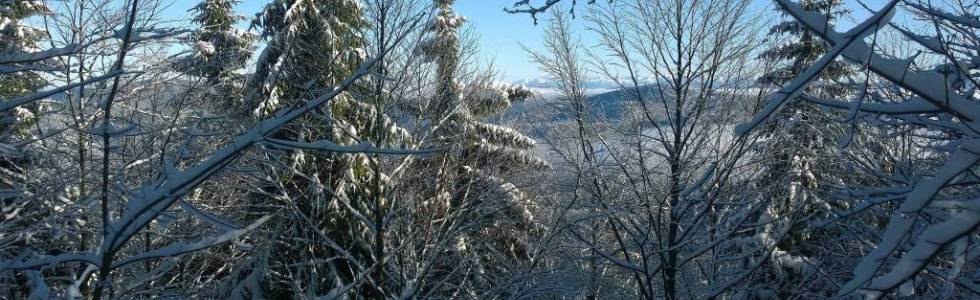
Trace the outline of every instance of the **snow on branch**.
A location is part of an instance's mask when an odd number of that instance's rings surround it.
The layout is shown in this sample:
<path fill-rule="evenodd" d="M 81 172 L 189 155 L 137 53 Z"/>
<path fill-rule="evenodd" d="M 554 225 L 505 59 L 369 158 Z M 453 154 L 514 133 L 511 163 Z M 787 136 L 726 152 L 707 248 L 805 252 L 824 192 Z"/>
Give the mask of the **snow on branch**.
<path fill-rule="evenodd" d="M 167 172 L 164 177 L 141 187 L 135 196 L 128 200 L 125 210 L 119 218 L 110 225 L 111 229 L 105 237 L 98 253 L 99 257 L 112 256 L 130 239 L 183 196 L 235 161 L 247 150 L 266 139 L 283 126 L 332 100 L 346 90 L 362 77 L 371 73 L 376 63 L 382 59 L 391 48 L 387 48 L 376 57 L 364 62 L 361 67 L 329 92 L 308 101 L 301 105 L 283 109 L 257 124 L 243 134 L 236 137 L 227 145 L 217 150 L 202 162 L 183 170 Z M 422 18 L 417 17 L 411 26 L 416 27 Z M 404 34 L 397 39 L 395 44 L 405 38 Z"/>
<path fill-rule="evenodd" d="M 185 170 L 166 174 L 165 178 L 144 186 L 138 197 L 129 200 L 125 213 L 112 225 L 113 229 L 99 251 L 103 254 L 108 253 L 119 247 L 180 197 L 189 192 L 234 161 L 245 151 L 264 139 L 284 125 L 328 102 L 351 86 L 359 78 L 369 73 L 378 58 L 374 58 L 364 63 L 362 67 L 330 92 L 310 100 L 304 105 L 277 113 L 273 116 L 260 122 L 245 133 L 233 139 L 231 143 L 217 150 L 206 160 Z"/>
<path fill-rule="evenodd" d="M 9 269 L 19 270 L 28 269 L 34 269 L 39 267 L 55 265 L 72 262 L 81 262 L 93 265 L 97 265 L 97 257 L 89 253 L 66 253 L 52 256 L 45 256 L 29 259 L 17 259 L 4 262 L 0 262 L 0 266 L 5 266 L 0 270 Z"/>
<path fill-rule="evenodd" d="M 934 176 L 918 182 L 902 203 L 897 213 L 891 217 L 884 235 L 877 248 L 870 253 L 859 263 L 854 272 L 854 278 L 841 289 L 839 295 L 843 295 L 851 292 L 870 281 L 876 272 L 898 248 L 912 228 L 919 213 L 945 185 L 980 161 L 980 140 L 973 140 L 961 145 L 962 149 L 956 152 L 949 158 L 941 170 Z M 967 232 L 976 226 L 980 218 L 980 214 L 964 212 L 954 217 L 960 225 L 942 223 L 931 226 L 921 235 L 923 239 L 917 240 L 916 247 L 921 252 L 929 250 L 922 248 L 923 244 L 929 244 L 942 241 L 946 243 L 952 242 L 954 238 L 942 236 L 951 235 L 957 237 L 961 234 L 959 225 L 969 226 Z M 920 259 L 911 260 L 916 253 L 910 252 L 903 257 L 901 267 L 893 269 L 890 273 L 875 281 L 868 287 L 877 290 L 889 290 L 897 286 L 923 267 L 930 260 L 931 256 Z M 975 217 L 973 221 L 963 219 L 971 216 Z M 930 254 L 934 254 L 939 248 L 931 250 Z M 946 228 L 939 232 L 937 228 Z"/>
<path fill-rule="evenodd" d="M 980 206 L 976 199 L 960 199 L 953 201 L 936 201 L 943 189 L 955 184 L 980 162 L 980 122 L 980 106 L 972 89 L 964 94 L 950 83 L 948 72 L 966 72 L 962 70 L 936 70 L 918 71 L 909 69 L 910 59 L 885 58 L 860 38 L 867 33 L 868 21 L 848 33 L 839 33 L 830 27 L 826 17 L 818 13 L 806 11 L 786 0 L 776 0 L 779 6 L 808 30 L 832 44 L 840 56 L 865 67 L 871 72 L 915 95 L 911 101 L 863 104 L 858 109 L 867 113 L 890 116 L 912 124 L 930 124 L 945 123 L 941 130 L 950 130 L 954 140 L 949 141 L 942 150 L 952 152 L 934 175 L 917 180 L 906 195 L 900 197 L 898 209 L 892 214 L 877 246 L 861 260 L 853 272 L 854 277 L 837 292 L 839 297 L 861 290 L 876 298 L 896 289 L 903 295 L 915 290 L 911 279 L 938 256 L 941 249 L 972 233 L 980 224 Z M 948 47 L 935 37 L 920 36 L 899 28 L 912 41 L 918 43 L 950 60 L 955 60 Z M 919 4 L 911 7 L 965 27 L 972 27 L 972 19 L 951 14 Z M 767 115 L 778 108 L 781 102 L 769 101 L 765 111 L 750 122 L 739 126 L 738 134 L 744 134 L 763 121 Z M 804 97 L 805 101 L 840 109 L 852 108 L 852 104 L 841 101 Z M 931 207 L 951 210 L 950 214 L 932 222 L 923 221 L 925 210 Z M 876 16 L 893 9 L 899 1 L 890 1 Z M 785 101 L 784 93 L 775 95 L 772 99 Z M 942 120 L 934 120 L 928 116 L 942 113 Z M 874 23 L 876 29 L 882 27 L 885 18 Z M 890 266 L 884 265 L 894 258 L 898 261 Z M 955 275 L 950 275 L 947 280 L 956 281 Z M 917 227 L 923 228 L 917 235 Z M 959 274 L 958 270 L 948 274 Z"/>
<path fill-rule="evenodd" d="M 904 4 L 924 12 L 932 16 L 938 17 L 945 20 L 965 26 L 971 27 L 975 29 L 980 29 L 980 19 L 976 16 L 969 17 L 965 15 L 957 15 L 929 6 L 911 1 L 906 1 Z"/>
<path fill-rule="evenodd" d="M 260 218 L 245 228 L 226 231 L 218 235 L 198 240 L 198 241 L 187 243 L 179 243 L 151 251 L 128 257 L 119 261 L 114 263 L 112 267 L 117 268 L 125 266 L 129 264 L 152 258 L 173 257 L 211 247 L 212 246 L 228 242 L 237 239 L 243 235 L 254 230 L 266 222 L 273 215 L 267 215 Z"/>
<path fill-rule="evenodd" d="M 126 202 L 126 206 L 120 217 L 112 222 L 97 252 L 93 253 L 72 253 L 50 256 L 19 257 L 13 260 L 0 262 L 4 269 L 32 269 L 72 262 L 82 262 L 98 268 L 100 261 L 111 260 L 128 241 L 185 195 L 232 163 L 246 151 L 258 143 L 270 141 L 267 138 L 286 124 L 327 103 L 346 90 L 362 77 L 371 73 L 376 63 L 386 54 L 387 49 L 377 57 L 364 62 L 362 66 L 332 90 L 309 101 L 302 105 L 283 109 L 266 119 L 260 122 L 244 133 L 236 137 L 227 145 L 215 151 L 204 161 L 183 170 L 170 169 L 160 178 L 143 186 Z M 174 255 L 194 251 L 228 241 L 253 229 L 266 220 L 267 216 L 245 228 L 229 230 L 220 235 L 190 243 L 181 243 L 140 254 L 112 263 L 112 269 L 150 258 Z M 278 144 L 296 147 L 315 148 L 319 150 L 345 152 L 376 151 L 380 153 L 403 154 L 415 154 L 425 152 L 427 150 L 412 150 L 378 149 L 361 145 L 351 146 L 329 145 L 323 142 L 310 144 L 276 141 Z M 3 103 L 3 108 L 9 109 L 16 106 L 15 102 L 21 104 L 45 97 L 39 94 L 29 97 L 17 98 Z M 44 94 L 48 96 L 83 84 L 105 79 L 112 75 L 106 75 L 72 85 L 66 86 Z M 417 26 L 421 18 L 417 18 L 413 26 Z"/>
<path fill-rule="evenodd" d="M 425 149 L 421 150 L 405 149 L 397 149 L 381 148 L 374 146 L 369 143 L 361 143 L 353 145 L 341 145 L 329 140 L 320 140 L 315 142 L 309 143 L 289 141 L 271 138 L 267 138 L 263 142 L 274 147 L 281 148 L 293 149 L 314 150 L 341 153 L 362 153 L 377 154 L 400 155 L 406 155 L 429 154 L 442 151 L 438 149 Z"/>
<path fill-rule="evenodd" d="M 813 32 L 835 45 L 850 43 L 851 45 L 839 54 L 843 57 L 862 65 L 866 65 L 874 73 L 914 93 L 930 103 L 963 120 L 975 125 L 980 125 L 977 121 L 980 117 L 980 104 L 967 98 L 950 87 L 944 75 L 934 71 L 914 71 L 907 68 L 908 64 L 907 60 L 887 58 L 873 51 L 869 45 L 863 41 L 853 39 L 852 31 L 847 33 L 840 33 L 826 26 L 825 17 L 817 13 L 802 10 L 796 5 L 784 0 L 779 0 L 779 4 L 792 16 Z M 898 1 L 890 1 L 886 8 L 893 8 Z"/>
<path fill-rule="evenodd" d="M 47 98 L 69 90 L 85 86 L 97 82 L 113 78 L 114 77 L 123 74 L 123 72 L 110 72 L 109 74 L 93 77 L 86 80 L 55 88 L 47 91 L 36 93 L 32 95 L 27 95 L 14 98 L 0 102 L 0 113 L 8 111 L 22 105 Z"/>
<path fill-rule="evenodd" d="M 914 276 L 919 271 L 925 267 L 925 263 L 935 257 L 942 247 L 969 235 L 980 226 L 980 201 L 974 200 L 965 204 L 964 210 L 945 221 L 928 227 L 920 236 L 916 243 L 895 265 L 888 273 L 871 279 L 865 289 L 876 291 L 887 291 L 893 289 Z M 840 292 L 845 293 L 854 289 L 861 281 L 853 280 Z M 865 260 L 871 259 L 873 255 L 869 255 Z M 868 277 L 860 277 L 865 280 Z M 861 275 L 866 275 L 862 271 Z"/>
<path fill-rule="evenodd" d="M 736 127 L 735 131 L 737 135 L 743 136 L 764 122 L 781 108 L 785 102 L 792 100 L 798 97 L 809 83 L 817 78 L 821 72 L 829 66 L 840 55 L 853 45 L 863 44 L 861 40 L 870 33 L 880 29 L 882 24 L 886 24 L 894 15 L 894 7 L 898 4 L 897 0 L 891 2 L 875 14 L 845 34 L 840 34 L 840 39 L 834 42 L 834 47 L 812 65 L 806 68 L 806 70 L 792 81 L 773 94 L 759 113 L 751 120 Z M 814 31 L 826 30 L 826 17 L 818 13 L 812 13 L 804 10 L 796 4 L 785 1 L 777 1 L 784 9 L 799 19 L 808 19 L 815 25 L 819 24 L 820 28 L 815 26 Z M 807 26 L 812 25 L 807 22 Z"/>
<path fill-rule="evenodd" d="M 917 98 L 907 102 L 895 103 L 862 103 L 857 109 L 862 112 L 870 113 L 894 115 L 909 114 L 936 113 L 940 113 L 943 111 L 934 105 L 920 98 Z M 821 105 L 841 109 L 851 109 L 854 105 L 848 102 L 838 100 L 813 97 L 814 96 L 802 95 L 803 100 Z"/>
<path fill-rule="evenodd" d="M 9 52 L 0 54 L 0 65 L 8 65 L 28 63 L 41 61 L 60 56 L 70 55 L 78 52 L 84 49 L 84 45 L 77 44 L 71 44 L 61 47 L 53 48 L 37 52 Z"/>
<path fill-rule="evenodd" d="M 10 66 L 15 66 L 44 61 L 58 57 L 77 54 L 90 47 L 111 38 L 122 39 L 124 30 L 118 30 L 114 35 L 110 36 L 96 38 L 83 44 L 73 43 L 36 52 L 10 51 L 4 53 L 0 51 L 0 74 L 7 72 L 20 71 L 42 68 L 41 66 L 32 66 L 28 65 L 15 68 Z M 146 41 L 163 39 L 180 35 L 190 32 L 188 30 L 167 28 L 163 29 L 157 29 L 146 28 L 142 29 L 135 29 L 131 43 L 137 43 Z"/>

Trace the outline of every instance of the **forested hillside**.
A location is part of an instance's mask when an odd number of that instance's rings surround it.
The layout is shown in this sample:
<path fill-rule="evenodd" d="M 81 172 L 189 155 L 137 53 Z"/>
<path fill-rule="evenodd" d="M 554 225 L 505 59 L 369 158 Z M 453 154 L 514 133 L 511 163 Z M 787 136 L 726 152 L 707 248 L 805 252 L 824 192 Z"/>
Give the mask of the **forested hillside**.
<path fill-rule="evenodd" d="M 0 299 L 794 299 L 855 298 L 980 299 L 980 15 L 980 4 L 973 0 L 896 0 L 872 2 L 833 0 L 521 0 L 493 1 L 491 14 L 518 19 L 540 34 L 540 47 L 523 45 L 521 61 L 539 71 L 537 79 L 507 82 L 502 74 L 516 66 L 486 62 L 487 48 L 478 36 L 502 29 L 471 23 L 453 0 L 0 0 Z M 173 5 L 188 5 L 187 17 L 168 13 Z M 242 13 L 244 5 L 259 5 L 257 14 Z"/>

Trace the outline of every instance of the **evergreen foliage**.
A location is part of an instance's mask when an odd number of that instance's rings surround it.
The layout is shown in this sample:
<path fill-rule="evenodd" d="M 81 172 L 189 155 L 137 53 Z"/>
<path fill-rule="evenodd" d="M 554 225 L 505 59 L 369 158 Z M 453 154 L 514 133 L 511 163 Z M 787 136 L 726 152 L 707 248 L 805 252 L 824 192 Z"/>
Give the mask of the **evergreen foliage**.
<path fill-rule="evenodd" d="M 25 24 L 26 19 L 35 16 L 49 12 L 48 8 L 44 2 L 39 0 L 23 0 L 21 1 L 6 1 L 0 2 L 0 55 L 11 55 L 24 54 L 38 51 L 40 42 L 44 35 L 44 30 Z M 19 65 L 27 66 L 38 61 L 27 61 L 20 63 L 13 63 L 10 72 L 0 68 L 0 99 L 10 99 L 17 96 L 21 96 L 35 91 L 46 85 L 46 80 L 42 78 L 38 72 L 25 68 L 13 68 Z M 23 133 L 24 128 L 29 127 L 33 122 L 37 107 L 33 106 L 17 107 L 11 112 L 6 112 L 0 115 L 0 132 L 6 134 Z"/>
<path fill-rule="evenodd" d="M 235 24 L 245 18 L 234 13 L 234 6 L 240 1 L 232 0 L 204 0 L 190 10 L 195 14 L 191 20 L 200 27 L 192 36 L 192 54 L 176 62 L 176 67 L 182 71 L 205 78 L 209 94 L 227 99 L 240 99 L 244 78 L 242 72 L 253 52 L 254 34 L 236 28 Z"/>
<path fill-rule="evenodd" d="M 289 297 L 301 294 L 323 294 L 338 287 L 354 284 L 361 287 L 350 290 L 363 296 L 379 295 L 385 284 L 370 285 L 358 277 L 362 272 L 386 266 L 373 266 L 380 261 L 371 251 L 375 234 L 379 234 L 365 217 L 374 214 L 375 194 L 385 188 L 375 189 L 373 183 L 386 184 L 386 176 L 373 167 L 375 157 L 362 153 L 332 153 L 286 148 L 283 153 L 287 158 L 269 158 L 280 161 L 285 168 L 266 168 L 264 193 L 253 200 L 256 207 L 283 207 L 282 214 L 294 216 L 282 219 L 268 231 L 274 239 L 265 251 L 270 253 L 269 263 L 274 271 L 269 273 L 270 297 Z M 258 116 L 268 116 L 277 110 L 297 106 L 334 87 L 351 74 L 364 60 L 366 43 L 363 33 L 367 25 L 360 2 L 355 0 L 318 0 L 312 1 L 276 0 L 266 6 L 253 23 L 262 30 L 260 36 L 268 44 L 259 57 L 256 70 L 251 79 L 249 96 L 257 105 L 253 113 Z M 402 145 L 410 139 L 407 132 L 382 113 L 365 96 L 366 86 L 356 85 L 351 89 L 342 93 L 312 115 L 299 120 L 279 131 L 273 138 L 299 142 L 315 142 L 324 140 L 341 145 L 353 145 L 368 141 L 381 141 L 375 135 L 382 131 L 387 138 L 376 146 Z"/>
<path fill-rule="evenodd" d="M 759 133 L 765 137 L 759 150 L 765 162 L 758 185 L 768 206 L 761 213 L 759 222 L 766 225 L 757 230 L 756 244 L 776 246 L 770 255 L 772 272 L 759 275 L 760 284 L 765 288 L 756 291 L 758 295 L 774 294 L 780 297 L 789 297 L 806 276 L 812 276 L 814 261 L 824 244 L 831 240 L 831 236 L 813 237 L 811 228 L 806 228 L 807 221 L 826 217 L 842 203 L 837 203 L 824 191 L 840 182 L 838 154 L 835 139 L 843 133 L 843 127 L 835 120 L 841 116 L 800 99 L 789 103 L 768 122 Z M 759 58 L 774 63 L 774 68 L 761 75 L 757 81 L 762 85 L 779 87 L 788 84 L 829 50 L 831 46 L 794 20 L 787 20 L 771 27 L 769 34 L 771 38 L 786 39 L 784 43 L 763 51 Z M 809 96 L 839 99 L 849 96 L 850 86 L 845 82 L 851 74 L 851 68 L 841 60 L 834 60 L 803 93 Z M 833 21 L 848 13 L 841 0 L 803 0 L 800 5 L 803 9 L 828 14 Z"/>
<path fill-rule="evenodd" d="M 435 140 L 438 146 L 447 150 L 422 161 L 423 174 L 435 174 L 425 194 L 434 199 L 426 211 L 456 211 L 475 223 L 457 238 L 456 253 L 439 265 L 449 270 L 464 264 L 475 269 L 475 274 L 458 278 L 446 278 L 453 281 L 453 286 L 465 287 L 471 293 L 488 290 L 499 276 L 507 273 L 508 264 L 529 258 L 528 244 L 521 236 L 536 229 L 531 211 L 532 205 L 521 190 L 506 178 L 526 168 L 548 168 L 548 163 L 536 157 L 532 152 L 536 144 L 533 139 L 513 129 L 487 122 L 507 110 L 513 102 L 524 101 L 531 96 L 531 92 L 521 86 L 497 83 L 488 75 L 464 83 L 459 75 L 466 67 L 460 63 L 460 29 L 466 22 L 465 18 L 456 14 L 453 9 L 454 0 L 436 0 L 437 16 L 428 31 L 430 37 L 422 42 L 422 51 L 427 60 L 435 64 L 435 89 L 424 118 L 437 127 Z M 499 201 L 505 201 L 495 205 L 487 205 Z"/>

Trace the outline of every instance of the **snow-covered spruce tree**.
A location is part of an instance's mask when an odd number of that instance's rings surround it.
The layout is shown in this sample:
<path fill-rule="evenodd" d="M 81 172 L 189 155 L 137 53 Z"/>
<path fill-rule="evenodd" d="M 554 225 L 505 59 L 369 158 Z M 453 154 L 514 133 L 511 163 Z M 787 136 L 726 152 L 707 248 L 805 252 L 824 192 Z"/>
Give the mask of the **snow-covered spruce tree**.
<path fill-rule="evenodd" d="M 204 78 L 208 95 L 219 98 L 224 101 L 241 98 L 244 76 L 239 73 L 245 66 L 252 54 L 254 37 L 253 33 L 235 28 L 235 23 L 244 18 L 234 13 L 233 8 L 240 1 L 234 0 L 203 0 L 191 10 L 194 14 L 192 21 L 200 27 L 192 36 L 192 52 L 189 56 L 177 61 L 177 68 L 184 72 Z M 231 103 L 221 103 L 226 105 Z"/>
<path fill-rule="evenodd" d="M 44 34 L 42 30 L 24 24 L 25 19 L 48 11 L 47 6 L 41 1 L 5 1 L 0 3 L 0 56 L 7 54 L 15 55 L 33 52 L 37 51 L 38 45 Z M 0 67 L 0 99 L 5 100 L 35 92 L 47 83 L 40 74 L 31 70 L 21 71 L 13 64 L 9 71 Z M 16 107 L 0 114 L 0 143 L 8 145 L 26 137 L 27 129 L 36 121 L 37 105 L 31 105 Z M 0 188 L 7 189 L 15 189 L 17 178 L 21 172 L 18 166 L 17 150 L 4 147 L 0 154 Z M 4 211 L 13 206 L 5 206 Z"/>
<path fill-rule="evenodd" d="M 472 224 L 457 237 L 456 248 L 440 263 L 438 273 L 452 284 L 442 284 L 441 290 L 451 285 L 454 293 L 461 291 L 469 297 L 479 297 L 490 290 L 496 277 L 505 274 L 507 266 L 528 258 L 528 253 L 522 237 L 534 228 L 530 213 L 530 203 L 516 185 L 505 178 L 529 167 L 544 168 L 548 164 L 533 155 L 534 140 L 510 128 L 490 123 L 486 120 L 502 113 L 515 101 L 524 101 L 531 92 L 519 86 L 495 83 L 490 76 L 483 76 L 463 84 L 460 72 L 467 67 L 462 65 L 459 30 L 466 20 L 453 11 L 454 0 L 435 0 L 438 13 L 429 30 L 430 36 L 421 47 L 424 55 L 435 64 L 435 90 L 425 110 L 425 117 L 435 129 L 435 145 L 445 151 L 419 161 L 421 168 L 428 170 L 429 178 L 420 178 L 428 182 L 424 192 L 428 200 L 423 211 L 433 213 L 435 218 L 447 223 L 450 215 L 465 218 Z M 461 276 L 451 274 L 460 267 L 468 270 Z M 425 289 L 437 288 L 427 285 Z"/>
<path fill-rule="evenodd" d="M 31 137 L 30 128 L 37 122 L 38 106 L 33 103 L 0 113 L 0 261 L 12 258 L 36 243 L 43 241 L 44 236 L 32 234 L 25 230 L 47 213 L 47 209 L 40 207 L 50 204 L 49 201 L 39 201 L 28 194 L 30 189 L 25 188 L 31 168 L 26 149 L 15 145 Z M 41 1 L 0 1 L 0 58 L 6 54 L 15 55 L 36 52 L 43 35 L 42 30 L 24 24 L 25 19 L 48 11 L 48 7 Z M 16 64 L 12 64 L 8 70 L 6 65 L 0 65 L 0 102 L 19 96 L 23 96 L 35 92 L 47 83 L 37 72 L 29 69 L 19 71 Z M 27 297 L 27 290 L 23 288 L 27 278 L 25 274 L 0 270 L 0 296 L 14 299 Z M 10 286 L 18 288 L 6 288 Z"/>
<path fill-rule="evenodd" d="M 48 8 L 43 1 L 37 0 L 25 1 L 6 1 L 0 2 L 0 54 L 10 54 L 15 55 L 38 51 L 38 42 L 42 39 L 44 34 L 42 30 L 23 23 L 27 18 L 47 12 Z M 15 67 L 10 70 L 0 69 L 0 99 L 7 99 L 34 91 L 45 84 L 39 74 L 33 71 L 17 71 Z"/>
<path fill-rule="evenodd" d="M 7 197 L 17 197 L 20 184 L 24 182 L 24 164 L 27 163 L 20 150 L 14 145 L 30 136 L 29 129 L 36 121 L 37 106 L 33 104 L 14 108 L 0 114 L 0 173 L 0 190 L 4 190 L 0 198 L 2 205 L 0 219 L 0 223 L 6 221 L 8 215 L 15 216 L 23 203 Z M 25 19 L 48 11 L 47 6 L 41 1 L 2 1 L 0 5 L 0 57 L 6 54 L 15 55 L 38 51 L 38 42 L 43 38 L 43 30 L 24 24 Z M 37 72 L 31 70 L 21 71 L 12 64 L 10 69 L 0 68 L 0 102 L 13 98 L 35 92 L 47 83 Z"/>
<path fill-rule="evenodd" d="M 761 212 L 759 222 L 767 224 L 759 229 L 757 243 L 777 245 L 770 256 L 772 272 L 759 272 L 760 295 L 773 292 L 780 297 L 790 297 L 790 293 L 799 291 L 800 282 L 812 268 L 791 262 L 809 259 L 817 253 L 820 241 L 811 241 L 805 220 L 828 214 L 832 208 L 829 198 L 818 192 L 827 185 L 837 183 L 834 161 L 837 150 L 835 139 L 844 128 L 833 120 L 836 116 L 814 104 L 803 101 L 793 101 L 773 117 L 760 132 L 763 137 L 759 151 L 766 163 L 757 183 L 767 207 Z M 794 20 L 788 18 L 770 29 L 770 38 L 786 41 L 762 52 L 760 58 L 774 63 L 775 67 L 769 70 L 757 80 L 761 85 L 772 87 L 781 87 L 789 82 L 830 49 L 829 44 L 815 36 Z M 841 98 L 849 95 L 848 86 L 842 82 L 850 74 L 849 67 L 838 59 L 827 67 L 804 93 L 823 98 Z M 829 14 L 832 21 L 847 13 L 841 0 L 805 0 L 801 2 L 803 9 Z M 778 233 L 784 226 L 789 228 L 787 233 L 780 238 Z"/>
<path fill-rule="evenodd" d="M 13 55 L 25 54 L 38 51 L 38 44 L 44 35 L 43 30 L 28 25 L 23 22 L 28 18 L 47 12 L 48 8 L 43 1 L 6 1 L 0 2 L 0 55 L 8 54 Z M 45 85 L 46 81 L 35 71 L 25 68 L 28 70 L 20 70 L 15 63 L 10 69 L 0 68 L 0 99 L 5 100 L 18 96 L 22 96 L 36 91 Z M 0 114 L 0 132 L 3 142 L 9 143 L 11 138 L 23 137 L 25 130 L 35 121 L 36 105 L 29 105 L 18 107 Z M 6 170 L 13 165 L 5 152 L 0 159 L 0 168 Z M 8 182 L 3 182 L 4 186 L 8 188 Z"/>
<path fill-rule="evenodd" d="M 360 98 L 366 87 L 354 86 L 308 116 L 303 117 L 279 131 L 272 139 L 287 142 L 269 145 L 282 151 L 264 158 L 275 167 L 265 163 L 263 181 L 252 199 L 253 213 L 267 214 L 277 212 L 279 216 L 267 232 L 269 240 L 255 255 L 266 257 L 270 268 L 265 278 L 268 297 L 286 297 L 302 295 L 322 295 L 334 290 L 366 297 L 378 297 L 385 293 L 382 281 L 384 269 L 371 251 L 375 233 L 365 216 L 373 215 L 376 189 L 370 183 L 386 181 L 386 176 L 372 168 L 372 156 L 361 153 L 328 153 L 304 150 L 287 144 L 326 141 L 337 144 L 347 145 L 376 140 L 370 135 L 383 131 L 392 145 L 408 139 L 407 133 L 384 116 L 369 102 Z M 277 0 L 266 6 L 254 24 L 262 28 L 261 37 L 268 43 L 259 58 L 248 96 L 257 105 L 254 114 L 265 117 L 278 109 L 296 106 L 331 89 L 359 66 L 365 58 L 363 30 L 367 26 L 359 0 L 319 0 L 309 1 Z M 376 131 L 375 124 L 384 128 Z"/>
<path fill-rule="evenodd" d="M 778 0 L 777 5 L 818 37 L 832 44 L 836 51 L 829 51 L 790 83 L 773 95 L 763 109 L 750 121 L 736 127 L 736 133 L 743 135 L 759 127 L 788 101 L 797 98 L 810 81 L 835 58 L 841 57 L 861 66 L 862 71 L 872 75 L 873 85 L 860 86 L 858 91 L 869 89 L 868 97 L 851 100 L 813 97 L 802 93 L 801 100 L 848 112 L 860 118 L 851 118 L 851 127 L 859 121 L 905 142 L 900 149 L 887 149 L 901 156 L 897 163 L 866 164 L 854 169 L 863 178 L 881 180 L 876 184 L 852 184 L 843 192 L 859 201 L 853 208 L 841 210 L 833 221 L 835 226 L 846 226 L 850 242 L 857 245 L 857 251 L 847 251 L 835 259 L 848 260 L 857 255 L 865 256 L 859 263 L 848 266 L 853 272 L 821 273 L 824 277 L 836 274 L 851 278 L 845 283 L 837 283 L 836 298 L 880 298 L 917 296 L 921 298 L 968 298 L 976 293 L 977 264 L 980 251 L 975 251 L 980 217 L 976 198 L 978 183 L 975 169 L 980 161 L 978 131 L 977 56 L 975 50 L 980 43 L 975 34 L 978 7 L 972 3 L 943 3 L 941 7 L 901 0 L 889 1 L 855 26 L 843 32 L 828 25 L 828 18 L 820 13 L 802 9 L 797 2 Z M 892 56 L 878 44 L 878 31 L 894 29 L 906 37 L 900 46 L 917 49 L 915 54 Z M 905 10 L 917 17 L 889 24 L 899 10 Z M 912 30 L 918 20 L 928 25 L 922 31 Z M 923 52 L 934 55 L 942 60 L 924 58 Z M 847 141 L 853 133 L 849 131 L 844 137 Z"/>
<path fill-rule="evenodd" d="M 772 26 L 769 33 L 770 37 L 776 39 L 787 39 L 783 43 L 762 52 L 759 58 L 778 62 L 775 68 L 766 72 L 758 80 L 761 84 L 773 86 L 780 86 L 784 85 L 793 79 L 808 66 L 814 62 L 830 49 L 830 45 L 804 28 L 797 21 L 789 19 Z M 840 81 L 850 73 L 849 67 L 842 61 L 838 60 L 829 66 L 819 77 L 820 81 L 815 83 L 807 92 L 827 96 L 841 96 L 848 93 L 848 86 Z M 843 5 L 843 0 L 804 0 L 800 3 L 804 9 L 828 14 L 832 23 L 849 12 Z"/>

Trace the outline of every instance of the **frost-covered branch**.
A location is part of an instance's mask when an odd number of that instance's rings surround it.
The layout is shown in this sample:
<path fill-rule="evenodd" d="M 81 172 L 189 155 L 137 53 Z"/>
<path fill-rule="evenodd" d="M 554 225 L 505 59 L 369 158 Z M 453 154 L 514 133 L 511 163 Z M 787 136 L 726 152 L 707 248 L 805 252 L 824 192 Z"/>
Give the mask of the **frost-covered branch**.
<path fill-rule="evenodd" d="M 876 76 L 913 95 L 885 102 L 862 103 L 858 106 L 843 101 L 803 95 L 803 100 L 824 106 L 852 111 L 852 119 L 856 111 L 881 117 L 880 124 L 902 124 L 921 127 L 920 134 L 937 140 L 939 153 L 947 153 L 936 171 L 923 170 L 933 175 L 911 180 L 914 184 L 906 188 L 871 188 L 863 197 L 865 202 L 842 216 L 850 216 L 871 210 L 891 213 L 890 217 L 873 251 L 867 254 L 854 270 L 854 277 L 837 292 L 839 297 L 860 290 L 873 297 L 882 297 L 897 289 L 900 296 L 915 293 L 914 278 L 940 257 L 940 250 L 974 233 L 980 221 L 974 199 L 954 196 L 956 191 L 973 189 L 973 169 L 980 161 L 979 122 L 980 112 L 973 75 L 967 69 L 972 55 L 954 51 L 956 34 L 946 37 L 926 36 L 893 25 L 902 34 L 948 61 L 932 70 L 912 69 L 914 56 L 907 59 L 886 57 L 862 40 L 867 35 L 882 28 L 887 20 L 882 14 L 891 12 L 900 1 L 890 1 L 872 18 L 846 33 L 837 32 L 822 14 L 801 9 L 799 5 L 783 0 L 778 0 L 779 6 L 809 31 L 834 45 L 837 55 L 862 66 Z M 952 32 L 967 32 L 973 29 L 955 28 L 959 26 L 971 27 L 973 20 L 920 3 L 908 4 L 933 20 L 937 18 L 947 21 Z M 786 99 L 778 93 L 772 97 L 783 101 L 768 103 L 766 109 L 751 122 L 740 126 L 738 133 L 743 134 L 760 123 Z M 871 165 L 868 172 L 887 178 L 889 170 L 877 170 Z M 807 72 L 793 82 L 805 85 Z M 883 209 L 884 204 L 897 202 L 897 209 Z M 956 281 L 957 271 L 945 280 Z M 956 263 L 955 270 L 962 268 L 964 263 Z M 809 68 L 821 67 L 819 62 Z"/>
<path fill-rule="evenodd" d="M 293 120 L 328 102 L 344 91 L 361 77 L 370 73 L 371 68 L 380 58 L 374 58 L 366 62 L 354 73 L 331 91 L 315 98 L 300 107 L 284 109 L 270 117 L 258 123 L 245 133 L 233 139 L 229 144 L 217 150 L 207 159 L 187 169 L 167 174 L 160 180 L 141 188 L 136 197 L 128 201 L 125 212 L 112 225 L 112 230 L 100 250 L 100 255 L 110 255 L 147 224 L 182 196 L 201 184 L 236 160 L 243 152 Z"/>
<path fill-rule="evenodd" d="M 98 82 L 110 79 L 125 74 L 122 72 L 116 72 L 94 77 L 81 81 L 61 86 L 45 91 L 43 91 L 29 95 L 21 96 L 5 100 L 0 105 L 0 112 L 5 112 L 20 106 L 37 101 L 46 99 L 52 96 L 60 94 L 66 91 L 86 86 Z"/>
<path fill-rule="evenodd" d="M 893 0 L 876 13 L 845 34 L 838 34 L 833 47 L 818 60 L 792 81 L 773 94 L 759 113 L 750 121 L 739 125 L 735 131 L 737 135 L 744 135 L 765 121 L 787 101 L 795 100 L 812 81 L 839 56 L 852 49 L 852 45 L 867 47 L 862 40 L 888 23 L 895 12 L 894 9 L 899 1 Z M 786 1 L 778 1 L 782 6 L 795 17 L 810 20 L 809 27 L 820 23 L 824 26 L 828 23 L 823 15 L 813 12 L 803 11 L 797 4 Z M 826 28 L 822 27 L 813 27 L 815 32 L 827 32 Z"/>

